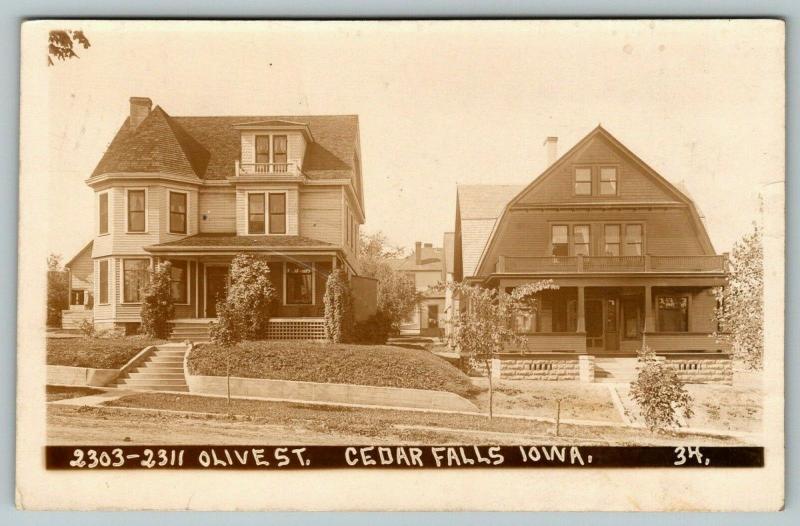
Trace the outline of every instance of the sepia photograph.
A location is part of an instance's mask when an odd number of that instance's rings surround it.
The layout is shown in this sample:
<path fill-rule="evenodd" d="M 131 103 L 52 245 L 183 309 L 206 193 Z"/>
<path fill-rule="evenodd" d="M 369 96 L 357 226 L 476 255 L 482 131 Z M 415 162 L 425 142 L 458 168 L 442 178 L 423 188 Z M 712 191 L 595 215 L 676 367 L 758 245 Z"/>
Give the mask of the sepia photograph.
<path fill-rule="evenodd" d="M 774 511 L 783 507 L 784 87 L 784 24 L 778 20 L 741 20 L 376 21 L 370 22 L 35 21 L 22 24 L 19 264 L 17 506 L 24 509 L 547 510 Z M 562 486 L 575 492 L 543 496 L 545 488 Z"/>

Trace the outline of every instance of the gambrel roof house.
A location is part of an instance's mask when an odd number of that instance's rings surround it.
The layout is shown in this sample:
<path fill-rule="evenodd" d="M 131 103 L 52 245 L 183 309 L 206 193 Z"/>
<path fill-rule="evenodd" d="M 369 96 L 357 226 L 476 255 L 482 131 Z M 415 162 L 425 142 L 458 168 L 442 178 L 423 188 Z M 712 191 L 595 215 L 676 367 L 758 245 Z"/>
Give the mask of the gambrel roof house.
<path fill-rule="evenodd" d="M 526 345 L 509 352 L 507 369 L 526 376 L 578 377 L 580 356 L 589 357 L 601 376 L 619 379 L 632 371 L 635 353 L 642 345 L 642 339 L 689 378 L 731 380 L 727 348 L 712 336 L 717 329 L 714 319 L 716 300 L 712 289 L 725 284 L 726 257 L 715 252 L 695 203 L 599 125 L 561 157 L 556 156 L 557 138 L 546 139 L 551 164 L 526 187 L 459 187 L 456 206 L 455 279 L 508 292 L 527 282 L 552 279 L 559 289 L 541 293 L 538 311 L 519 315 L 515 329 L 526 339 Z"/>
<path fill-rule="evenodd" d="M 229 262 L 235 254 L 246 252 L 269 256 L 272 280 L 280 298 L 274 319 L 275 337 L 318 337 L 322 329 L 322 298 L 328 273 L 339 266 L 356 278 L 359 229 L 365 220 L 358 117 L 354 115 L 286 116 L 172 116 L 145 97 L 131 97 L 130 111 L 87 182 L 96 194 L 96 234 L 91 251 L 94 267 L 94 318 L 97 325 L 136 327 L 140 320 L 141 287 L 152 265 L 164 260 L 172 261 L 173 288 L 178 326 L 182 321 L 215 318 L 216 298 L 225 290 Z"/>

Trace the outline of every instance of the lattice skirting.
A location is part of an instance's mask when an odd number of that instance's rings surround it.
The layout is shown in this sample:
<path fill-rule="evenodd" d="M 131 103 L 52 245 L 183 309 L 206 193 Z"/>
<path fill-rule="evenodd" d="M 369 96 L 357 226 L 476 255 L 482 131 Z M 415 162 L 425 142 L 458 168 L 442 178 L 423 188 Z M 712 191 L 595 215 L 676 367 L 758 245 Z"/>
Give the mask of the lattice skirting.
<path fill-rule="evenodd" d="M 301 318 L 273 319 L 269 321 L 268 334 L 268 339 L 277 340 L 326 340 L 324 320 L 320 318 L 305 319 Z"/>

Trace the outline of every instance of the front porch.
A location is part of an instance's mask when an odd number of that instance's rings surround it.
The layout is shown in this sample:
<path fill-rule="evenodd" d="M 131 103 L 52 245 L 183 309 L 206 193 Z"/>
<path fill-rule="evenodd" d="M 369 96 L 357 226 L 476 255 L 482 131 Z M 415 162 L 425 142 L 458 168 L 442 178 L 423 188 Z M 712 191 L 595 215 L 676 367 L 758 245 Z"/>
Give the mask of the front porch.
<path fill-rule="evenodd" d="M 710 287 L 698 286 L 642 286 L 566 286 L 540 294 L 538 311 L 519 314 L 515 320 L 515 330 L 525 338 L 525 344 L 508 349 L 508 354 L 571 353 L 610 357 L 635 356 L 643 341 L 657 353 L 699 354 L 728 352 L 728 347 L 712 336 L 716 329 L 714 315 L 716 300 Z M 507 292 L 513 291 L 513 286 L 505 286 Z"/>

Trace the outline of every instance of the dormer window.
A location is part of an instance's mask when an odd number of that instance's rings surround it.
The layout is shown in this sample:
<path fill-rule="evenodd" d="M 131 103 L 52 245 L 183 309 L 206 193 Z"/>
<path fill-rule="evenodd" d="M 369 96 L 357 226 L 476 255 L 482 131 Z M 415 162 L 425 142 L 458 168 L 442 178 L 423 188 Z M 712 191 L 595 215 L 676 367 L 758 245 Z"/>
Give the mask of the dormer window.
<path fill-rule="evenodd" d="M 288 167 L 287 164 L 288 160 L 287 151 L 287 135 L 273 135 L 273 156 L 274 172 L 286 172 Z"/>
<path fill-rule="evenodd" d="M 579 167 L 575 169 L 575 184 L 574 189 L 575 195 L 592 195 L 592 169 L 588 167 Z"/>
<path fill-rule="evenodd" d="M 255 170 L 257 173 L 268 172 L 268 168 L 270 161 L 270 135 L 255 135 L 255 164 L 256 162 Z"/>

